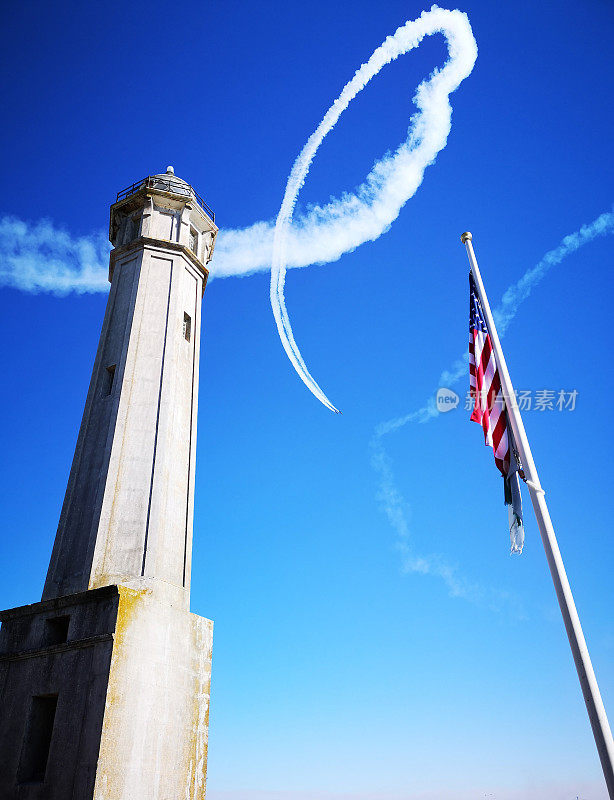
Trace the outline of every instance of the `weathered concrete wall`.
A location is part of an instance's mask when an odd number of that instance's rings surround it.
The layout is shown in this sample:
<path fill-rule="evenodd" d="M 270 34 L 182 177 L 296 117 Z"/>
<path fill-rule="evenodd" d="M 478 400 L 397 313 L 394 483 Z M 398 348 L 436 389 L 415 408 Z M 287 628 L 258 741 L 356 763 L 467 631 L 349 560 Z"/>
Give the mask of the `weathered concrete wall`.
<path fill-rule="evenodd" d="M 145 248 L 130 340 L 122 382 L 122 390 L 91 570 L 90 587 L 122 582 L 133 576 L 155 576 L 174 585 L 189 588 L 189 569 L 185 569 L 192 537 L 195 434 L 202 279 L 182 257 L 161 257 L 160 249 Z M 190 316 L 192 329 L 189 343 L 183 335 L 184 313 Z"/>
<path fill-rule="evenodd" d="M 112 286 L 66 494 L 43 595 L 47 599 L 105 585 L 123 583 L 142 576 L 154 577 L 184 589 L 186 609 L 189 603 L 201 311 L 201 300 L 207 271 L 185 246 L 196 223 L 194 209 L 184 200 L 164 199 L 165 207 L 144 199 L 141 227 L 130 217 L 130 229 L 137 238 L 113 251 Z M 169 219 L 168 242 L 141 235 L 144 228 L 161 236 Z M 196 244 L 206 254 L 206 235 L 200 232 Z M 189 342 L 184 334 L 184 321 L 189 317 Z M 109 367 L 115 370 L 111 386 Z"/>
<path fill-rule="evenodd" d="M 5 800 L 89 800 L 93 794 L 113 646 L 113 637 L 119 604 L 119 594 L 116 587 L 106 587 L 100 590 L 44 602 L 0 613 L 2 624 L 0 631 L 0 797 Z M 54 725 L 44 782 L 20 783 L 19 770 L 33 696 L 58 695 Z M 67 616 L 69 620 L 66 643 L 52 644 L 48 621 Z"/>
<path fill-rule="evenodd" d="M 208 721 L 211 669 L 212 623 L 189 612 L 156 592 L 143 580 L 139 589 L 111 586 L 0 613 L 2 628 L 0 632 L 0 797 L 5 800 L 203 800 L 205 796 Z M 57 708 L 44 781 L 19 784 L 19 770 L 32 696 L 58 694 Z M 67 642 L 49 645 L 47 619 L 70 616 Z"/>
<path fill-rule="evenodd" d="M 94 796 L 95 800 L 204 800 L 206 771 L 209 703 L 211 672 L 212 622 L 164 602 L 158 602 L 156 594 L 149 589 L 136 590 L 120 587 L 120 600 Z"/>
<path fill-rule="evenodd" d="M 109 297 L 67 488 L 43 594 L 43 599 L 71 594 L 88 589 L 93 547 L 95 542 L 119 403 L 122 378 L 131 329 L 134 305 L 139 281 L 141 261 L 140 254 L 133 253 L 115 273 Z M 113 386 L 109 395 L 106 388 L 109 377 L 106 367 L 116 363 Z"/>
<path fill-rule="evenodd" d="M 203 800 L 205 789 L 212 636 L 212 622 L 189 613 L 201 302 L 217 228 L 186 183 L 155 175 L 154 186 L 142 184 L 111 208 L 110 237 L 114 246 L 110 263 L 111 290 L 62 512 L 41 603 L 0 614 L 0 799 L 14 800 Z"/>

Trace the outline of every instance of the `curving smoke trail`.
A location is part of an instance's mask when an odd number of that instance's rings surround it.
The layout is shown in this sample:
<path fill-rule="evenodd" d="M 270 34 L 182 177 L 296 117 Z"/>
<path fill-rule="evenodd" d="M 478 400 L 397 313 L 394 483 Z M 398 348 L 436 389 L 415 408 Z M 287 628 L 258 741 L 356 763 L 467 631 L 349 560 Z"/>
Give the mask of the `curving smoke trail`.
<path fill-rule="evenodd" d="M 318 211 L 341 252 L 346 252 L 369 240 L 378 238 L 397 217 L 404 204 L 416 191 L 422 182 L 424 171 L 445 145 L 451 128 L 451 110 L 449 96 L 471 72 L 477 56 L 477 46 L 466 14 L 433 6 L 416 20 L 407 22 L 385 41 L 359 69 L 343 89 L 303 148 L 292 168 L 276 223 L 271 271 L 270 298 L 279 334 L 285 350 L 300 377 L 313 394 L 329 409 L 337 411 L 309 372 L 294 338 L 284 299 L 284 286 L 289 247 L 290 227 L 297 198 L 319 146 L 354 98 L 383 67 L 419 45 L 425 36 L 440 32 L 445 36 L 450 57 L 441 70 L 435 69 L 429 78 L 420 84 L 414 98 L 418 111 L 412 118 L 407 138 L 392 156 L 388 156 L 376 163 L 363 184 L 353 194 L 332 202 Z"/>
<path fill-rule="evenodd" d="M 426 423 L 439 416 L 434 397 L 430 397 L 422 407 L 414 411 L 377 424 L 370 442 L 371 464 L 378 476 L 377 498 L 384 513 L 396 534 L 396 545 L 402 555 L 404 571 L 435 576 L 443 580 L 451 595 L 476 602 L 486 601 L 491 605 L 497 606 L 502 598 L 509 602 L 512 598 L 502 596 L 500 592 L 492 590 L 487 591 L 474 584 L 469 583 L 450 565 L 438 555 L 421 556 L 415 553 L 412 547 L 409 520 L 409 505 L 397 487 L 392 462 L 384 446 L 384 437 L 412 422 Z M 557 265 L 581 247 L 602 236 L 614 234 L 614 212 L 604 212 L 593 221 L 584 225 L 577 231 L 564 237 L 557 247 L 547 252 L 537 264 L 526 270 L 520 279 L 506 290 L 499 305 L 493 312 L 499 335 L 504 335 L 522 303 L 553 267 Z M 468 380 L 468 357 L 466 353 L 459 358 L 447 369 L 441 372 L 438 387 L 451 387 L 462 379 Z"/>
<path fill-rule="evenodd" d="M 424 171 L 445 145 L 451 128 L 451 111 L 449 96 L 471 72 L 477 56 L 477 48 L 467 16 L 458 10 L 451 11 L 434 6 L 415 20 L 407 22 L 385 41 L 358 70 L 329 109 L 301 152 L 292 168 L 276 223 L 258 222 L 244 229 L 219 231 L 211 277 L 224 277 L 271 269 L 271 303 L 283 347 L 301 378 L 315 395 L 331 410 L 336 410 L 310 374 L 294 338 L 284 300 L 285 269 L 333 261 L 367 241 L 376 239 L 384 233 L 422 182 Z M 352 194 L 346 194 L 293 220 L 295 202 L 318 148 L 352 100 L 383 67 L 419 45 L 423 37 L 442 32 L 447 42 L 449 57 L 442 69 L 436 69 L 418 88 L 414 98 L 418 111 L 411 119 L 407 138 L 392 155 L 384 157 L 376 163 L 363 184 Z M 107 261 L 110 248 L 101 232 L 88 237 L 75 238 L 46 221 L 32 225 L 10 217 L 0 218 L 0 283 L 29 291 L 51 291 L 58 294 L 106 290 Z"/>

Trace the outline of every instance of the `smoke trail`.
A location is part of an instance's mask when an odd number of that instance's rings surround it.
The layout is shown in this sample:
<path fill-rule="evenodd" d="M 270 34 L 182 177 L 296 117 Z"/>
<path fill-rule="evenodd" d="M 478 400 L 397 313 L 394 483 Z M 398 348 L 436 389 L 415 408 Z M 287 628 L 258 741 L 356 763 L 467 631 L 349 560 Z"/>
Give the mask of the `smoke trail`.
<path fill-rule="evenodd" d="M 106 291 L 108 286 L 108 268 L 110 245 L 102 231 L 83 237 L 74 237 L 45 220 L 30 224 L 16 218 L 4 216 L 0 220 L 0 284 L 30 292 L 48 291 L 62 296 L 71 292 L 80 293 Z"/>
<path fill-rule="evenodd" d="M 414 554 L 411 545 L 408 504 L 397 487 L 390 457 L 384 448 L 383 437 L 413 422 L 426 423 L 439 416 L 435 401 L 432 395 L 421 408 L 408 414 L 377 424 L 370 442 L 371 464 L 378 476 L 377 498 L 384 513 L 396 534 L 396 545 L 402 555 L 404 571 L 422 574 L 428 574 L 441 578 L 447 586 L 451 595 L 474 601 L 484 599 L 486 593 L 475 585 L 469 584 L 457 573 L 456 568 L 449 565 L 437 555 L 421 556 Z M 493 312 L 500 337 L 504 335 L 523 301 L 527 299 L 536 285 L 540 283 L 551 269 L 581 247 L 600 237 L 614 233 L 614 212 L 606 212 L 572 234 L 565 236 L 557 247 L 547 252 L 537 264 L 526 270 L 520 279 L 506 290 L 499 305 Z M 451 387 L 461 379 L 468 377 L 468 357 L 466 353 L 441 373 L 437 387 Z M 491 598 L 500 593 L 490 591 Z"/>
<path fill-rule="evenodd" d="M 420 186 L 425 169 L 445 145 L 451 126 L 451 110 L 448 97 L 470 73 L 477 56 L 477 48 L 467 16 L 458 10 L 450 11 L 433 6 L 431 10 L 401 27 L 378 48 L 344 88 L 304 147 L 291 172 L 277 222 L 261 221 L 243 229 L 221 230 L 217 238 L 215 258 L 211 265 L 211 277 L 239 276 L 270 269 L 273 260 L 271 299 L 280 334 L 294 364 L 308 374 L 293 337 L 283 298 L 283 290 L 286 268 L 333 262 L 365 242 L 378 238 L 396 218 L 401 208 Z M 384 66 L 417 46 L 424 37 L 441 31 L 446 39 L 450 57 L 441 70 L 436 69 L 418 88 L 414 99 L 419 111 L 411 118 L 408 137 L 393 156 L 386 156 L 376 163 L 364 182 L 357 190 L 292 220 L 296 199 L 319 145 L 351 101 Z M 83 237 L 74 237 L 45 220 L 34 224 L 6 216 L 0 218 L 0 284 L 34 292 L 47 291 L 59 294 L 105 291 L 109 246 L 102 231 Z"/>
<path fill-rule="evenodd" d="M 377 162 L 363 183 L 354 194 L 332 202 L 322 210 L 325 224 L 334 230 L 334 238 L 351 249 L 382 234 L 397 217 L 404 204 L 416 191 L 422 182 L 424 171 L 445 145 L 451 128 L 451 108 L 448 97 L 471 72 L 477 56 L 477 47 L 467 16 L 458 10 L 450 11 L 434 6 L 416 20 L 406 22 L 376 50 L 343 89 L 303 148 L 292 168 L 276 223 L 271 272 L 270 298 L 279 334 L 286 352 L 303 382 L 322 403 L 333 411 L 337 411 L 310 374 L 295 341 L 284 301 L 284 289 L 288 247 L 288 232 L 297 198 L 319 146 L 353 99 L 384 66 L 419 45 L 426 35 L 442 33 L 446 39 L 450 58 L 441 70 L 435 69 L 427 80 L 420 84 L 414 98 L 418 111 L 412 118 L 407 138 L 394 154 Z"/>
<path fill-rule="evenodd" d="M 579 230 L 563 238 L 558 247 L 550 251 L 532 268 L 527 271 L 517 283 L 509 287 L 503 296 L 501 304 L 494 312 L 497 329 L 501 334 L 505 333 L 519 306 L 530 294 L 534 286 L 538 284 L 550 269 L 561 262 L 566 257 L 594 239 L 614 232 L 614 212 L 605 212 L 590 223 L 582 226 Z"/>
<path fill-rule="evenodd" d="M 276 323 L 284 349 L 304 383 L 330 410 L 336 410 L 309 372 L 294 338 L 284 299 L 285 274 L 288 267 L 333 261 L 367 241 L 377 239 L 397 217 L 402 207 L 420 186 L 425 170 L 445 145 L 451 128 L 451 110 L 449 96 L 471 72 L 477 56 L 477 48 L 467 16 L 458 10 L 451 11 L 433 6 L 416 20 L 407 22 L 385 41 L 358 70 L 329 109 L 293 165 L 275 226 L 268 222 L 259 222 L 243 230 L 220 231 L 212 277 L 244 274 L 271 267 L 271 302 Z M 442 69 L 436 69 L 419 85 L 414 98 L 418 111 L 411 119 L 407 138 L 392 156 L 386 156 L 376 163 L 364 182 L 355 192 L 310 211 L 291 225 L 295 203 L 318 148 L 353 99 L 384 66 L 418 46 L 424 37 L 441 32 L 446 40 L 449 57 Z M 29 291 L 52 291 L 56 293 L 99 291 L 106 288 L 104 258 L 109 249 L 101 233 L 76 239 L 44 222 L 31 227 L 14 218 L 3 218 L 0 222 L 0 282 Z"/>
<path fill-rule="evenodd" d="M 402 556 L 403 571 L 438 577 L 442 579 L 447 586 L 451 596 L 477 602 L 483 599 L 484 591 L 476 584 L 472 584 L 458 574 L 457 568 L 448 564 L 439 556 L 421 556 L 413 554 L 410 540 L 409 507 L 396 485 L 391 460 L 383 445 L 383 436 L 395 428 L 386 429 L 386 423 L 378 427 L 370 443 L 371 455 L 371 464 L 380 477 L 377 498 L 396 535 L 396 547 Z M 426 421 L 421 410 L 406 416 L 404 424 L 410 421 Z"/>

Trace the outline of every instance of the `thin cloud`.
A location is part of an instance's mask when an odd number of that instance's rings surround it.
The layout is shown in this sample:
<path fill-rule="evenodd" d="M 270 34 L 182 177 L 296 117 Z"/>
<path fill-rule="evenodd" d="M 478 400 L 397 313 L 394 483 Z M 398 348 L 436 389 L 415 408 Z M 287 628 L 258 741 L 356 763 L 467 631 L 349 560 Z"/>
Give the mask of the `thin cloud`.
<path fill-rule="evenodd" d="M 0 284 L 28 292 L 48 292 L 62 296 L 72 292 L 81 293 L 108 291 L 108 266 L 111 247 L 104 233 L 100 231 L 81 237 L 75 237 L 47 220 L 29 223 L 11 216 L 2 216 L 0 220 Z"/>
<path fill-rule="evenodd" d="M 428 575 L 441 579 L 447 587 L 451 596 L 496 606 L 499 600 L 514 601 L 511 597 L 491 589 L 487 590 L 465 580 L 454 566 L 449 564 L 438 555 L 421 556 L 414 553 L 410 528 L 410 506 L 397 487 L 391 460 L 384 447 L 384 437 L 411 423 L 426 423 L 439 416 L 433 395 L 421 408 L 398 417 L 379 423 L 376 427 L 370 442 L 371 464 L 378 477 L 377 499 L 382 510 L 396 534 L 396 546 L 401 554 L 403 572 Z M 593 221 L 583 226 L 577 231 L 564 237 L 557 247 L 547 252 L 537 264 L 527 270 L 520 279 L 506 290 L 500 304 L 493 312 L 499 334 L 504 335 L 522 303 L 529 297 L 535 286 L 541 282 L 551 269 L 580 248 L 600 237 L 614 233 L 614 212 L 604 212 Z M 468 357 L 465 352 L 448 368 L 441 373 L 438 386 L 449 388 L 468 376 Z"/>

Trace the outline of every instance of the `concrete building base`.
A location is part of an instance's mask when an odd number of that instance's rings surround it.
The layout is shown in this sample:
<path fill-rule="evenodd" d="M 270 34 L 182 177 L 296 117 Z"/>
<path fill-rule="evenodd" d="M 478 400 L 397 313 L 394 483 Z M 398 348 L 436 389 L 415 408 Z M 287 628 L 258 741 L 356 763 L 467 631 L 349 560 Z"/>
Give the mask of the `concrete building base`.
<path fill-rule="evenodd" d="M 0 741 L 4 744 L 0 760 L 0 796 L 5 800 L 204 800 L 205 784 L 213 622 L 186 611 L 183 603 L 170 601 L 168 593 L 152 579 L 133 586 L 108 586 L 0 612 Z"/>

